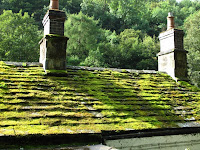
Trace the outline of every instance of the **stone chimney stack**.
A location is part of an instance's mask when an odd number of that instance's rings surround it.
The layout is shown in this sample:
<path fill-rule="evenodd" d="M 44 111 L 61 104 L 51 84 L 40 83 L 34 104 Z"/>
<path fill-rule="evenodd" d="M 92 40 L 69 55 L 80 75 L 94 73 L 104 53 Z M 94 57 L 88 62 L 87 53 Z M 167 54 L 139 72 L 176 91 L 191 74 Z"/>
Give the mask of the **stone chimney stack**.
<path fill-rule="evenodd" d="M 43 64 L 43 68 L 46 70 L 65 70 L 66 68 L 66 51 L 68 38 L 64 36 L 64 23 L 66 19 L 66 15 L 65 12 L 59 10 L 59 0 L 50 0 L 50 4 L 49 9 L 44 17 L 42 22 L 44 27 L 44 38 L 39 42 L 40 46 L 40 58 L 39 62 Z"/>
<path fill-rule="evenodd" d="M 187 52 L 188 51 L 184 50 L 183 43 L 183 38 L 184 34 L 183 30 L 175 29 L 174 26 L 174 18 L 172 14 L 173 13 L 169 13 L 167 19 L 167 31 L 160 33 L 159 37 L 160 43 L 160 51 L 157 56 L 158 56 L 158 71 L 165 72 L 171 76 L 171 77 L 177 81 L 178 80 L 187 80 L 187 55 L 186 57 Z"/>

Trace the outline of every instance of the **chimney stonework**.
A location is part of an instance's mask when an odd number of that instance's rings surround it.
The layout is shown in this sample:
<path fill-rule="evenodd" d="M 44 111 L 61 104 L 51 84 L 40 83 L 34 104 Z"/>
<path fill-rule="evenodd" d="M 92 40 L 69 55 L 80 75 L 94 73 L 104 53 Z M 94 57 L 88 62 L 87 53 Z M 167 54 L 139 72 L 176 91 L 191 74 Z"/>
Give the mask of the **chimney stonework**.
<path fill-rule="evenodd" d="M 187 80 L 187 58 L 186 56 L 187 52 L 188 51 L 184 50 L 183 43 L 183 38 L 184 34 L 183 30 L 174 29 L 174 18 L 170 12 L 168 18 L 167 16 L 168 24 L 168 30 L 164 32 L 160 33 L 159 37 L 160 43 L 160 53 L 158 53 L 158 71 L 165 72 L 170 75 L 173 79 L 178 80 Z"/>
<path fill-rule="evenodd" d="M 48 10 L 45 16 L 44 17 L 42 22 L 44 27 L 44 35 L 51 34 L 55 34 L 62 35 L 63 37 L 64 33 L 64 24 L 66 17 L 66 16 L 65 12 L 57 10 Z"/>
<path fill-rule="evenodd" d="M 43 64 L 43 68 L 46 70 L 65 70 L 66 68 L 66 50 L 68 38 L 63 36 L 49 35 L 45 35 L 45 36 L 40 42 L 40 58 L 39 62 Z"/>
<path fill-rule="evenodd" d="M 58 10 L 59 6 L 58 0 L 51 0 L 50 3 L 50 10 L 48 10 L 42 22 L 44 27 L 44 38 L 39 42 L 40 46 L 40 58 L 39 62 L 43 64 L 43 68 L 46 70 L 65 70 L 66 68 L 66 51 L 68 38 L 64 36 L 64 24 L 66 17 L 65 12 Z"/>

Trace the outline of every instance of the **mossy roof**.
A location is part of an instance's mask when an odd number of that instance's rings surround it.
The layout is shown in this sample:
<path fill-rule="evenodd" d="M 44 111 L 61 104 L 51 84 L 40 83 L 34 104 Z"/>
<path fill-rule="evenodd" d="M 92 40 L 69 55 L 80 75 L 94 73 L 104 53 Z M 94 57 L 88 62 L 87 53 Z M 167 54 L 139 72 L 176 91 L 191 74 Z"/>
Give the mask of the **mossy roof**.
<path fill-rule="evenodd" d="M 192 86 L 185 82 L 178 83 L 173 80 L 166 74 L 156 72 L 123 70 L 113 70 L 96 68 L 68 67 L 66 71 L 48 71 L 45 73 L 42 67 L 36 66 L 29 66 L 25 63 L 20 66 L 10 65 L 0 62 L 0 135 L 16 135 L 39 134 L 52 134 L 67 133 L 71 134 L 78 133 L 99 133 L 103 130 L 135 130 L 161 128 L 171 128 L 185 126 L 198 126 L 200 115 L 200 93 L 199 89 Z"/>

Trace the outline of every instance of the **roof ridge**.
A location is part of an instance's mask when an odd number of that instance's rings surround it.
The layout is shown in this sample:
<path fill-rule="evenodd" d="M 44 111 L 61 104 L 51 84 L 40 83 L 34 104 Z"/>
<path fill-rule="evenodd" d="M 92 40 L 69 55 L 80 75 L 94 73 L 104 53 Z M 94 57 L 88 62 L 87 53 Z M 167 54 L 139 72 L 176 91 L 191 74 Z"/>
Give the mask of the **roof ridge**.
<path fill-rule="evenodd" d="M 72 69 L 81 70 L 96 71 L 94 70 L 103 71 L 109 70 L 123 73 L 136 73 L 151 74 L 155 74 L 159 73 L 158 71 L 154 70 L 142 70 L 130 69 L 126 69 L 112 68 L 96 67 L 79 66 L 78 66 L 67 66 L 67 69 Z"/>
<path fill-rule="evenodd" d="M 7 65 L 12 65 L 18 67 L 24 66 L 22 67 L 31 66 L 32 67 L 37 66 L 41 66 L 41 63 L 37 62 L 18 62 L 6 61 L 2 61 Z"/>
<path fill-rule="evenodd" d="M 122 72 L 127 73 L 136 73 L 151 74 L 155 74 L 159 73 L 159 71 L 153 70 L 141 70 L 131 69 L 127 69 L 111 68 L 99 67 L 95 67 L 79 66 L 67 66 L 66 69 L 72 69 L 81 70 L 96 71 L 94 70 L 102 71 L 109 70 L 124 73 Z M 38 62 L 18 62 L 6 61 L 2 61 L 8 65 L 13 65 L 17 67 L 26 66 L 41 66 L 42 64 Z"/>

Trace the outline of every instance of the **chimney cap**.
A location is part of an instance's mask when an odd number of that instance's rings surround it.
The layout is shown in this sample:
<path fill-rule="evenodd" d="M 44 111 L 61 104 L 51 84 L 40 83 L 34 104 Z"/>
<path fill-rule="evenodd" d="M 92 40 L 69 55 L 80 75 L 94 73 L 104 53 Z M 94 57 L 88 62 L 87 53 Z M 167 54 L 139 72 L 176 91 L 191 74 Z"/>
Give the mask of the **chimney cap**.
<path fill-rule="evenodd" d="M 49 8 L 52 9 L 59 10 L 59 0 L 50 0 L 50 4 Z"/>
<path fill-rule="evenodd" d="M 170 12 L 168 13 L 167 22 L 167 30 L 172 29 L 175 27 L 174 22 L 174 17 L 172 12 Z"/>
<path fill-rule="evenodd" d="M 172 12 L 169 12 L 168 15 L 168 17 L 174 17 Z"/>

